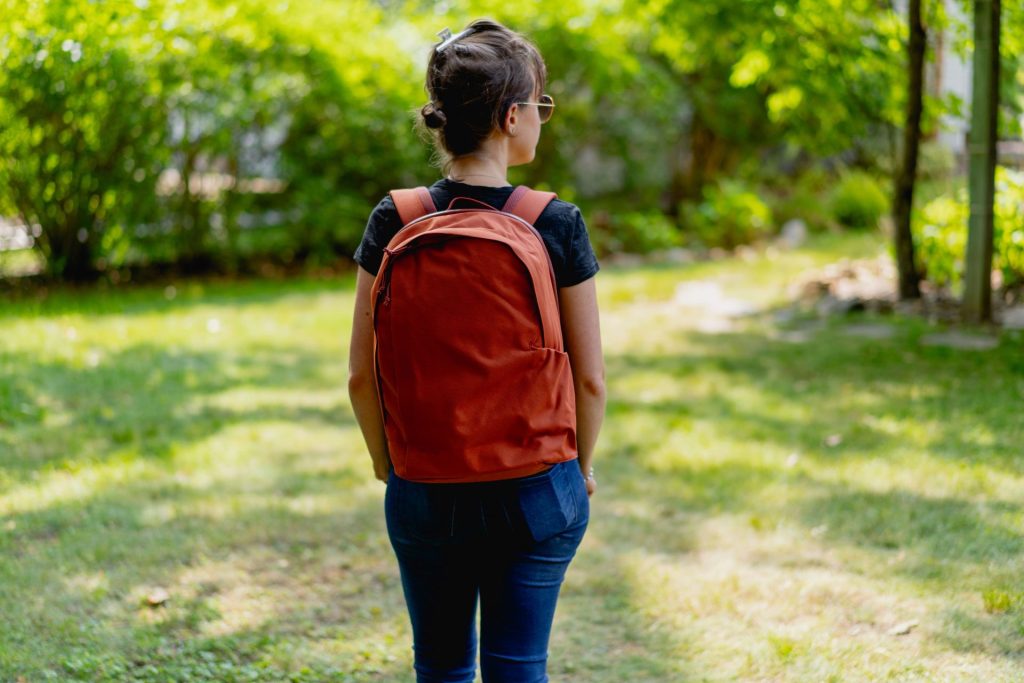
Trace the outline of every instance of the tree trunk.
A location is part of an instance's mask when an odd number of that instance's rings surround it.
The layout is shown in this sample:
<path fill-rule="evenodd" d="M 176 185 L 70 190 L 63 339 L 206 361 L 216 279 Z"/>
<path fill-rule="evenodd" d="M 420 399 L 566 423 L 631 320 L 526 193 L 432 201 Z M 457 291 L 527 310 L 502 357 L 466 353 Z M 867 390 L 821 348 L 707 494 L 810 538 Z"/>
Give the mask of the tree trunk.
<path fill-rule="evenodd" d="M 963 307 L 964 318 L 970 322 L 979 323 L 991 320 L 991 277 L 993 250 L 993 228 L 994 180 L 996 162 L 997 116 L 999 97 L 1000 0 L 976 0 L 974 19 L 975 51 L 973 61 L 972 116 L 969 138 L 970 162 L 969 187 L 970 211 Z"/>
<path fill-rule="evenodd" d="M 921 0 L 909 0 L 909 30 L 907 111 L 904 128 L 904 140 L 901 167 L 896 177 L 893 215 L 894 221 L 894 239 L 899 281 L 898 286 L 900 300 L 920 298 L 919 276 L 915 263 L 911 226 L 913 198 L 917 167 L 920 138 L 920 128 L 923 106 L 923 71 L 926 46 L 926 36 L 921 17 Z"/>
<path fill-rule="evenodd" d="M 95 280 L 99 275 L 99 271 L 93 261 L 93 250 L 91 242 L 82 242 L 78 239 L 77 230 L 74 238 L 69 242 L 67 252 L 61 256 L 62 272 L 58 274 L 62 279 L 73 282 L 86 282 Z"/>
<path fill-rule="evenodd" d="M 666 213 L 674 219 L 679 217 L 679 209 L 682 202 L 701 199 L 705 187 L 729 169 L 736 155 L 733 147 L 715 132 L 713 128 L 705 123 L 699 112 L 695 111 L 688 130 L 681 132 L 673 154 L 672 176 L 670 181 Z"/>

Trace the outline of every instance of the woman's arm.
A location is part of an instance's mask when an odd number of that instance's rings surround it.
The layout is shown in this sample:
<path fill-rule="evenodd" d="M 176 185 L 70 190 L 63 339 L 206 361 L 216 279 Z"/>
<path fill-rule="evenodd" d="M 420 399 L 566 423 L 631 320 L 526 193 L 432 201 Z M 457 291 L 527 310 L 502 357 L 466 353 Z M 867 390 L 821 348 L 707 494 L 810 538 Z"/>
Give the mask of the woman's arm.
<path fill-rule="evenodd" d="M 577 441 L 580 466 L 585 475 L 590 468 L 594 449 L 604 416 L 606 399 L 605 376 L 596 293 L 595 278 L 591 277 L 583 282 L 573 286 L 559 289 L 559 294 L 562 325 L 571 364 L 576 396 Z M 588 493 L 592 494 L 596 488 L 595 481 L 587 479 Z"/>
<path fill-rule="evenodd" d="M 361 430 L 372 460 L 376 478 L 386 483 L 390 468 L 390 462 L 374 369 L 374 332 L 372 320 L 371 293 L 374 276 L 360 266 L 357 273 L 354 313 L 349 358 L 348 390 L 354 414 Z"/>

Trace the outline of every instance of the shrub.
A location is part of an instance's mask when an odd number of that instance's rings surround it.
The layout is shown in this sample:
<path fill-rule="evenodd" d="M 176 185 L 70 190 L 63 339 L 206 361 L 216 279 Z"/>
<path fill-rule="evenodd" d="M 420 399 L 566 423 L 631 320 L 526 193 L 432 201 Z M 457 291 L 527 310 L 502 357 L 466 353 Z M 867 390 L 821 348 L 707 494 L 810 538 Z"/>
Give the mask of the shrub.
<path fill-rule="evenodd" d="M 747 244 L 772 233 L 774 227 L 771 210 L 749 186 L 737 181 L 725 181 L 706 190 L 704 202 L 685 211 L 686 221 L 696 238 L 706 246 L 732 248 L 742 244 Z"/>
<path fill-rule="evenodd" d="M 826 197 L 825 189 L 830 182 L 827 175 L 820 171 L 812 170 L 802 174 L 785 185 L 778 188 L 768 197 L 775 224 L 781 226 L 791 219 L 801 219 L 811 231 L 822 232 L 834 224 Z"/>
<path fill-rule="evenodd" d="M 962 190 L 953 197 L 940 197 L 930 202 L 915 213 L 913 228 L 917 259 L 922 272 L 928 280 L 940 286 L 958 287 L 962 279 L 968 232 L 969 209 L 966 191 Z M 996 194 L 994 212 L 993 267 L 1001 272 L 1005 286 L 1017 286 L 1024 283 L 1024 173 L 998 168 L 996 174 Z"/>
<path fill-rule="evenodd" d="M 24 11 L 0 10 L 0 216 L 16 215 L 43 228 L 36 245 L 53 277 L 86 279 L 109 267 L 175 261 L 187 269 L 232 269 L 249 257 L 332 259 L 355 248 L 372 205 L 391 188 L 414 183 L 407 173 L 426 157 L 412 130 L 409 107 L 423 96 L 415 62 L 381 26 L 384 10 L 370 0 L 268 7 L 259 1 L 181 3 L 163 0 L 84 3 L 73 0 L 28 3 Z"/>
<path fill-rule="evenodd" d="M 30 3 L 21 14 L 0 10 L 0 173 L 0 209 L 6 213 L 14 207 L 25 222 L 41 226 L 36 247 L 45 258 L 49 274 L 79 281 L 96 276 L 95 258 L 108 231 L 121 229 L 152 216 L 155 179 L 167 155 L 160 142 L 168 123 L 159 101 L 159 86 L 151 80 L 146 55 L 158 50 L 160 38 L 148 29 L 153 15 L 124 0 L 101 3 L 78 3 L 59 0 L 48 3 Z"/>
<path fill-rule="evenodd" d="M 996 175 L 996 198 L 994 210 L 994 267 L 1001 271 L 1004 283 L 1008 286 L 1024 285 L 1024 173 L 1011 171 L 1004 168 L 998 168 Z"/>
<path fill-rule="evenodd" d="M 890 209 L 887 196 L 878 182 L 871 176 L 863 172 L 853 171 L 844 174 L 837 185 L 830 202 L 833 215 L 840 224 L 853 228 L 877 228 L 880 218 Z"/>
<path fill-rule="evenodd" d="M 595 250 L 600 257 L 612 253 L 626 253 L 643 254 L 679 246 L 681 242 L 679 230 L 669 218 L 659 211 L 629 212 L 613 215 L 602 212 L 597 212 L 590 224 L 590 237 Z"/>
<path fill-rule="evenodd" d="M 932 283 L 941 286 L 957 285 L 962 277 L 967 232 L 968 210 L 967 204 L 958 198 L 940 197 L 930 202 L 916 212 L 914 226 L 915 255 L 921 272 Z"/>

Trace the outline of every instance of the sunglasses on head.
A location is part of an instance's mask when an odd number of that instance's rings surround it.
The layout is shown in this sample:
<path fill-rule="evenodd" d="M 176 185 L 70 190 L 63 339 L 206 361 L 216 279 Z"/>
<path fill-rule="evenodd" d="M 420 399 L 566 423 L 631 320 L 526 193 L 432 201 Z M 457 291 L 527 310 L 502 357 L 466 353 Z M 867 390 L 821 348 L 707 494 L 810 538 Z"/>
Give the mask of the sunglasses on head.
<path fill-rule="evenodd" d="M 553 99 L 550 95 L 545 94 L 540 96 L 539 101 L 535 102 L 517 102 L 518 105 L 532 105 L 537 107 L 540 121 L 542 123 L 548 122 L 552 117 L 555 106 Z"/>

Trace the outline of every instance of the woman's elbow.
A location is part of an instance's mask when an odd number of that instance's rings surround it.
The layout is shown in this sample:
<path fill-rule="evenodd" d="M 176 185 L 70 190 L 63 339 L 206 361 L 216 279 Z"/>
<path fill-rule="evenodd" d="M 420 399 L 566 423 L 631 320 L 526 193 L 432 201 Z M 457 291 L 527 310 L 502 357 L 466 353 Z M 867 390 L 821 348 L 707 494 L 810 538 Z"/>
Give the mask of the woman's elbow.
<path fill-rule="evenodd" d="M 582 376 L 578 378 L 576 389 L 578 394 L 582 393 L 587 396 L 604 400 L 606 393 L 606 389 L 604 373 L 600 372 Z"/>
<path fill-rule="evenodd" d="M 375 379 L 372 372 L 356 370 L 350 370 L 348 380 L 348 391 L 350 396 L 361 394 L 367 391 L 373 386 Z"/>

